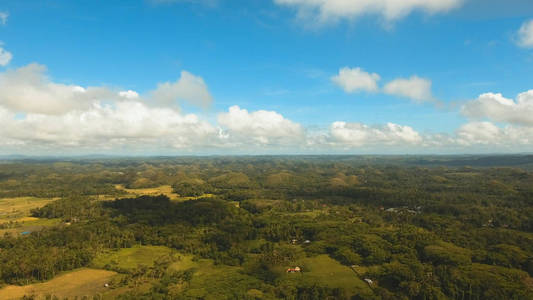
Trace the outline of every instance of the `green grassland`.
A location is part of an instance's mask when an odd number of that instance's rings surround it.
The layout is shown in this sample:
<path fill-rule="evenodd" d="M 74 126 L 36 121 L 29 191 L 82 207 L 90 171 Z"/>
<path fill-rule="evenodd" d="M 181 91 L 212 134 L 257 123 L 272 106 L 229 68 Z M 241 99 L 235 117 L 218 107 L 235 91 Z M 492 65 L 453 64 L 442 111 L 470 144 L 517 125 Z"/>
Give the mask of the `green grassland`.
<path fill-rule="evenodd" d="M 125 248 L 118 250 L 109 250 L 102 253 L 95 258 L 92 262 L 92 267 L 101 269 L 110 267 L 118 270 L 131 271 L 141 266 L 152 266 L 157 258 L 165 255 L 169 255 L 173 252 L 170 248 L 159 246 L 135 246 L 131 248 Z"/>
<path fill-rule="evenodd" d="M 7 233 L 15 235 L 20 235 L 24 233 L 29 233 L 41 230 L 43 228 L 56 226 L 61 224 L 61 220 L 56 218 L 57 219 L 48 219 L 40 218 L 27 217 L 16 220 L 16 223 L 10 223 L 8 224 L 4 223 L 4 229 L 0 229 L 0 237 Z"/>
<path fill-rule="evenodd" d="M 341 264 L 327 255 L 320 255 L 312 257 L 304 258 L 297 261 L 294 266 L 290 267 L 298 266 L 303 269 L 301 273 L 287 273 L 282 276 L 282 280 L 291 283 L 296 286 L 299 285 L 308 285 L 319 284 L 327 286 L 331 288 L 343 288 L 351 295 L 355 295 L 360 294 L 364 295 L 371 294 L 369 286 L 350 268 Z"/>
<path fill-rule="evenodd" d="M 176 260 L 170 267 L 168 271 L 176 271 L 195 270 L 192 278 L 186 287 L 181 287 L 184 297 L 208 299 L 233 299 L 239 295 L 247 294 L 252 298 L 258 298 L 263 296 L 264 283 L 260 280 L 243 272 L 241 267 L 221 265 L 215 265 L 213 260 L 205 259 L 193 260 L 193 256 L 174 253 Z M 110 299 L 126 291 L 132 291 L 131 287 L 125 287 L 114 289 L 108 289 L 104 285 L 112 280 L 116 273 L 109 271 L 94 269 L 81 269 L 57 276 L 48 282 L 24 286 L 6 286 L 0 290 L 0 299 L 17 299 L 25 295 L 36 295 L 38 300 L 52 294 L 61 298 L 65 297 L 103 295 L 105 299 Z M 302 267 L 303 273 L 285 274 L 283 269 L 277 270 L 283 275 L 278 279 L 286 285 L 299 286 L 303 285 L 308 286 L 317 283 L 333 288 L 343 288 L 351 295 L 359 294 L 364 295 L 371 293 L 367 284 L 362 281 L 350 268 L 340 264 L 326 255 L 321 255 L 298 260 L 295 264 Z M 91 265 L 95 268 L 103 268 L 116 262 L 116 266 L 127 271 L 131 271 L 141 265 L 151 266 L 157 257 L 171 254 L 172 250 L 166 247 L 158 246 L 136 246 L 134 247 L 103 253 L 95 259 Z M 150 282 L 146 282 L 136 288 L 137 291 L 150 289 Z"/>
<path fill-rule="evenodd" d="M 193 260 L 193 255 L 182 254 L 178 254 L 173 256 L 177 258 L 177 259 L 169 268 L 169 270 L 174 271 L 183 271 L 196 268 L 200 267 L 198 262 Z"/>
<path fill-rule="evenodd" d="M 194 266 L 195 272 L 187 288 L 184 292 L 184 296 L 196 299 L 235 299 L 242 295 L 247 293 L 251 290 L 257 290 L 262 286 L 262 282 L 258 279 L 243 273 L 242 268 L 222 265 L 214 265 L 213 260 L 201 259 Z"/>
<path fill-rule="evenodd" d="M 250 290 L 261 288 L 261 281 L 253 277 L 243 274 L 241 267 L 237 267 L 221 265 L 215 265 L 213 260 L 207 259 L 194 260 L 192 255 L 185 255 L 180 253 L 174 252 L 169 248 L 160 246 L 135 246 L 135 247 L 105 252 L 93 260 L 92 267 L 97 268 L 106 268 L 111 267 L 124 272 L 130 272 L 140 266 L 152 266 L 157 258 L 166 255 L 173 255 L 174 261 L 167 270 L 168 273 L 190 270 L 194 272 L 191 280 L 185 287 L 180 287 L 186 297 L 208 299 L 232 299 Z M 126 291 L 137 291 L 149 288 L 151 282 L 144 282 L 144 284 L 133 289 L 126 286 L 107 292 L 103 297 L 108 298 Z"/>

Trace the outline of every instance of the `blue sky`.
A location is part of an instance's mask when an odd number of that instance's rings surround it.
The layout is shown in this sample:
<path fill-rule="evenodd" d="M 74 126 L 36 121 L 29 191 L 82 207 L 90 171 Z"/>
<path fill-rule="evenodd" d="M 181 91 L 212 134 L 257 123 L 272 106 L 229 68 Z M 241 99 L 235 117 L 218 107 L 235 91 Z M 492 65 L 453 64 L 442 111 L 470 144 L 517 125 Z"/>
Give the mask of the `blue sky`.
<path fill-rule="evenodd" d="M 430 0 L 431 5 L 405 4 L 398 0 L 382 0 L 379 6 L 366 5 L 367 0 L 307 0 L 73 1 L 1 0 L 0 10 L 6 17 L 0 28 L 1 49 L 11 55 L 10 61 L 0 66 L 0 95 L 0 104 L 12 130 L 4 135 L 6 152 L 18 152 L 33 145 L 33 153 L 119 152 L 131 147 L 138 153 L 313 153 L 424 153 L 531 152 L 533 141 L 533 120 L 529 113 L 533 110 L 533 79 L 533 52 L 528 24 L 533 18 L 533 1 Z M 114 111 L 107 116 L 114 121 L 127 101 L 140 102 L 145 110 L 171 110 L 168 123 L 153 125 L 162 133 L 148 137 L 140 130 L 125 136 L 118 132 L 125 129 L 117 126 L 108 137 L 99 131 L 82 134 L 86 127 L 99 124 L 68 123 L 78 129 L 62 132 L 48 130 L 68 118 L 84 118 L 95 102 Z M 78 108 L 79 98 L 53 90 L 57 84 L 67 88 L 93 87 L 115 92 L 131 90 L 140 95 L 134 99 L 117 99 L 104 93 L 88 96 L 90 104 Z M 184 83 L 165 92 L 171 98 L 160 102 L 153 94 L 162 83 L 178 84 L 184 70 L 200 81 L 209 98 L 196 95 L 198 86 L 192 93 Z M 185 130 L 180 122 L 187 114 L 212 127 L 199 144 L 195 139 L 197 127 Z M 419 85 L 405 86 L 415 76 L 430 85 L 418 99 L 405 91 L 417 89 Z M 380 76 L 375 90 L 359 83 L 363 77 L 349 77 L 355 74 Z M 334 79 L 343 67 L 355 71 L 340 80 L 352 80 L 352 91 Z M 73 108 L 45 111 L 34 105 L 52 107 L 56 104 Z M 47 70 L 20 71 L 33 63 Z M 343 132 L 334 132 L 334 122 L 343 122 Z M 230 108 L 236 106 L 243 115 L 245 119 L 231 113 Z M 390 16 L 383 12 L 400 7 L 404 10 Z M 36 88 L 30 99 L 21 96 L 26 90 Z M 40 75 L 38 88 L 27 78 Z M 389 90 L 385 86 L 399 79 L 405 80 Z M 508 103 L 503 108 L 497 96 L 499 92 Z M 93 123 L 108 124 L 109 119 L 93 119 Z M 73 103 L 55 103 L 54 96 Z M 401 125 L 399 133 L 387 124 Z M 163 140 L 179 140 L 180 147 Z M 112 140 L 111 146 L 94 146 Z M 12 86 L 20 84 L 18 91 L 7 90 Z M 209 104 L 198 106 L 200 97 Z M 404 132 L 408 128 L 419 136 Z M 489 92 L 491 97 L 479 98 Z"/>

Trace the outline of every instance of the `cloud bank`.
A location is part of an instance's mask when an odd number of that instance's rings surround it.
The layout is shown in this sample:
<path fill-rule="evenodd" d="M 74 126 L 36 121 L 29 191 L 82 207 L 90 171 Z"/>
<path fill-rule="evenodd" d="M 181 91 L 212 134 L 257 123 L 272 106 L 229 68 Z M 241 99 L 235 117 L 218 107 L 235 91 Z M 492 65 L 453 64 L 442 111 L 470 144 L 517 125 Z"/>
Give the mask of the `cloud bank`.
<path fill-rule="evenodd" d="M 463 106 L 461 112 L 471 120 L 450 134 L 423 133 L 408 125 L 391 123 L 379 124 L 368 124 L 338 120 L 323 128 L 308 127 L 298 123 L 275 111 L 263 110 L 250 111 L 239 106 L 231 106 L 225 111 L 218 113 L 215 120 L 207 114 L 186 114 L 176 108 L 175 101 L 185 100 L 200 106 L 211 103 L 212 97 L 204 80 L 200 77 L 184 71 L 178 81 L 159 84 L 155 90 L 143 96 L 132 90 L 117 90 L 102 86 L 90 87 L 55 82 L 46 75 L 46 67 L 38 64 L 29 65 L 0 73 L 0 148 L 3 153 L 119 153 L 123 154 L 140 153 L 190 154 L 197 153 L 245 153 L 249 154 L 288 153 L 396 153 L 429 153 L 433 152 L 452 153 L 474 151 L 518 151 L 530 148 L 533 144 L 533 90 L 522 93 L 514 100 L 492 93 L 483 94 Z M 430 84 L 419 78 L 413 77 L 390 82 L 385 86 L 384 91 L 415 99 L 427 100 Z M 377 81 L 379 75 L 367 73 L 361 69 L 341 69 L 337 79 L 342 87 L 350 91 L 373 90 L 372 79 Z M 363 84 L 351 80 L 358 77 L 371 80 Z M 423 93 L 411 93 L 421 83 Z M 154 105 L 155 99 L 159 99 L 159 105 Z"/>
<path fill-rule="evenodd" d="M 380 126 L 370 126 L 359 123 L 348 123 L 340 121 L 332 123 L 330 130 L 331 136 L 333 142 L 344 146 L 358 146 L 381 145 L 392 145 L 405 144 L 405 143 L 414 145 L 422 142 L 422 138 L 419 133 L 409 126 L 404 126 L 396 124 L 390 123 Z"/>

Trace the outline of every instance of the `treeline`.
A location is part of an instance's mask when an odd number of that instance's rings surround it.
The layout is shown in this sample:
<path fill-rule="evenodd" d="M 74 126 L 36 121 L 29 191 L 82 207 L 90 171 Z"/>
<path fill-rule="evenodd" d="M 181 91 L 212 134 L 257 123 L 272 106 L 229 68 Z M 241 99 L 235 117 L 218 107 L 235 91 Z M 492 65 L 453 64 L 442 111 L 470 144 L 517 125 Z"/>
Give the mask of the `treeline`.
<path fill-rule="evenodd" d="M 0 239 L 0 280 L 5 283 L 14 284 L 23 284 L 50 279 L 60 272 L 86 266 L 91 262 L 95 255 L 104 249 L 130 247 L 135 244 L 134 236 L 128 231 L 123 231 L 111 222 L 103 220 L 98 220 L 87 223 L 81 223 L 34 232 L 22 238 L 7 235 Z"/>

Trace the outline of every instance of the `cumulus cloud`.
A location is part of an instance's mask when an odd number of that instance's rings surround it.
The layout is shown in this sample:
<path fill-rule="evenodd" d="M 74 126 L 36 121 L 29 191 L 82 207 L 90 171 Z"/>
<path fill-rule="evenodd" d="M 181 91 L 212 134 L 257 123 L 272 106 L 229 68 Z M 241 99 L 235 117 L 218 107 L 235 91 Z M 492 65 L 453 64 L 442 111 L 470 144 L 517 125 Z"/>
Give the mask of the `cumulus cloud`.
<path fill-rule="evenodd" d="M 533 20 L 529 20 L 529 21 L 524 22 L 520 29 L 519 29 L 517 37 L 517 42 L 519 46 L 526 48 L 533 48 Z"/>
<path fill-rule="evenodd" d="M 490 122 L 485 121 L 481 122 L 471 122 L 463 125 L 457 130 L 456 144 L 467 147 L 478 145 L 483 145 L 492 147 L 512 149 L 518 149 L 522 146 L 529 146 L 533 145 L 533 128 L 529 127 L 515 126 L 508 125 L 501 128 Z"/>
<path fill-rule="evenodd" d="M 134 90 L 117 91 L 104 87 L 84 87 L 53 82 L 46 75 L 46 67 L 35 63 L 20 68 L 0 73 L 0 105 L 17 112 L 47 114 L 63 114 L 75 110 L 85 110 L 91 107 L 94 103 L 103 102 L 112 102 L 137 99 L 142 100 L 139 94 Z M 183 100 L 205 108 L 211 104 L 212 98 L 205 83 L 201 77 L 195 76 L 186 71 L 182 71 L 180 79 L 175 82 L 160 83 L 150 94 L 154 103 L 161 107 L 176 107 L 179 101 Z M 0 47 L 0 65 L 2 61 L 2 52 Z"/>
<path fill-rule="evenodd" d="M 345 67 L 339 70 L 339 73 L 331 78 L 332 82 L 339 86 L 347 93 L 352 93 L 360 91 L 375 92 L 380 91 L 385 93 L 391 95 L 407 98 L 419 103 L 431 101 L 436 101 L 432 93 L 432 81 L 428 79 L 412 76 L 409 78 L 400 78 L 393 80 L 384 86 L 382 90 L 378 87 L 378 82 L 381 78 L 379 74 L 375 73 L 369 73 L 358 67 L 354 68 Z"/>
<path fill-rule="evenodd" d="M 60 115 L 27 114 L 23 119 L 17 119 L 14 114 L 0 107 L 1 124 L 0 137 L 12 144 L 55 149 L 104 149 L 111 150 L 125 146 L 131 149 L 137 148 L 178 149 L 190 149 L 207 144 L 213 145 L 217 143 L 208 141 L 216 136 L 217 130 L 207 122 L 201 120 L 194 114 L 183 115 L 173 109 L 149 107 L 142 103 L 135 101 L 122 101 L 112 106 L 95 104 L 87 110 L 79 111 L 73 111 Z"/>
<path fill-rule="evenodd" d="M 12 58 L 13 57 L 11 53 L 5 50 L 3 47 L 0 47 L 0 66 L 7 66 L 10 62 Z M 1 46 L 1 43 L 0 45 Z"/>
<path fill-rule="evenodd" d="M 434 99 L 433 95 L 431 90 L 432 84 L 431 80 L 418 77 L 419 76 L 413 76 L 409 78 L 402 78 L 396 79 L 386 84 L 384 88 L 384 92 L 391 95 L 408 98 L 416 102 L 420 102 L 433 101 Z"/>
<path fill-rule="evenodd" d="M 506 98 L 502 94 L 496 93 L 486 93 L 481 95 L 475 100 L 470 101 L 462 107 L 462 113 L 470 118 L 479 119 L 485 118 L 496 121 L 528 126 L 533 126 L 533 90 L 531 90 L 526 92 L 519 94 L 516 101 Z"/>
<path fill-rule="evenodd" d="M 184 149 L 188 151 L 201 146 L 216 147 L 220 145 L 219 130 L 214 126 L 193 114 L 182 114 L 172 107 L 148 106 L 135 90 L 117 91 L 103 87 L 86 87 L 56 83 L 50 80 L 46 75 L 46 67 L 38 64 L 31 64 L 23 67 L 0 73 L 0 145 L 6 147 L 23 147 L 27 149 L 50 149 L 58 151 L 62 149 L 91 149 L 111 151 L 121 147 L 133 148 L 174 149 Z M 159 84 L 158 95 L 179 97 L 189 101 L 198 100 L 194 97 L 200 92 L 200 100 L 204 99 L 200 89 L 207 90 L 202 79 L 185 72 L 177 83 Z"/>
<path fill-rule="evenodd" d="M 300 142 L 304 139 L 304 131 L 301 125 L 285 118 L 280 114 L 274 111 L 268 111 L 262 110 L 251 112 L 238 106 L 231 106 L 228 112 L 219 114 L 218 119 L 218 123 L 227 130 L 225 138 L 240 143 L 248 143 L 253 140 L 253 144 L 270 145 L 277 145 L 296 144 Z"/>
<path fill-rule="evenodd" d="M 78 109 L 88 109 L 94 101 L 117 97 L 114 93 L 106 88 L 94 87 L 85 88 L 75 85 L 68 85 L 51 82 L 45 75 L 46 67 L 38 64 L 31 64 L 20 68 L 0 73 L 0 105 L 6 108 L 17 112 L 28 113 L 53 114 L 61 114 Z"/>
<path fill-rule="evenodd" d="M 457 134 L 458 142 L 463 145 L 480 144 L 488 144 L 497 142 L 500 138 L 501 134 L 501 130 L 495 125 L 489 122 L 471 122 L 473 123 L 468 123 L 462 126 L 457 130 Z"/>
<path fill-rule="evenodd" d="M 380 80 L 380 76 L 375 73 L 369 73 L 358 67 L 354 68 L 345 67 L 340 69 L 338 74 L 332 77 L 331 79 L 334 83 L 342 88 L 345 92 L 350 93 L 361 91 L 375 92 L 378 91 L 378 86 L 377 82 Z"/>
<path fill-rule="evenodd" d="M 416 10 L 421 11 L 427 14 L 433 14 L 447 12 L 461 5 L 463 0 L 273 0 L 276 4 L 295 8 L 298 12 L 299 17 L 306 19 L 310 18 L 321 23 L 324 23 L 341 20 L 353 20 L 362 16 L 370 14 L 379 16 L 388 22 L 394 21 L 403 18 Z"/>
<path fill-rule="evenodd" d="M 180 79 L 174 82 L 167 82 L 158 84 L 157 89 L 152 92 L 152 97 L 158 104 L 167 105 L 175 105 L 180 101 L 186 101 L 191 104 L 206 108 L 212 103 L 213 99 L 208 90 L 208 88 L 202 77 L 196 76 L 186 71 L 182 71 Z"/>
<path fill-rule="evenodd" d="M 355 151 L 369 151 L 381 153 L 394 152 L 399 149 L 406 152 L 421 153 L 428 153 L 503 152 L 530 151 L 533 142 L 533 127 L 528 127 L 507 125 L 502 127 L 490 122 L 483 121 L 481 122 L 470 122 L 463 125 L 451 134 L 440 133 L 426 134 L 421 134 L 409 126 L 390 123 L 372 126 L 359 123 L 335 122 L 330 126 L 329 132 L 315 140 L 315 146 L 327 145 L 329 150 L 339 149 Z"/>
<path fill-rule="evenodd" d="M 9 14 L 6 12 L 0 12 L 0 24 L 2 25 L 6 25 L 8 20 Z"/>
<path fill-rule="evenodd" d="M 380 126 L 371 126 L 359 123 L 350 123 L 338 121 L 333 123 L 330 128 L 331 137 L 333 142 L 340 145 L 351 146 L 387 145 L 403 145 L 407 144 L 412 145 L 420 144 L 423 140 L 420 134 L 411 127 L 390 123 Z"/>

